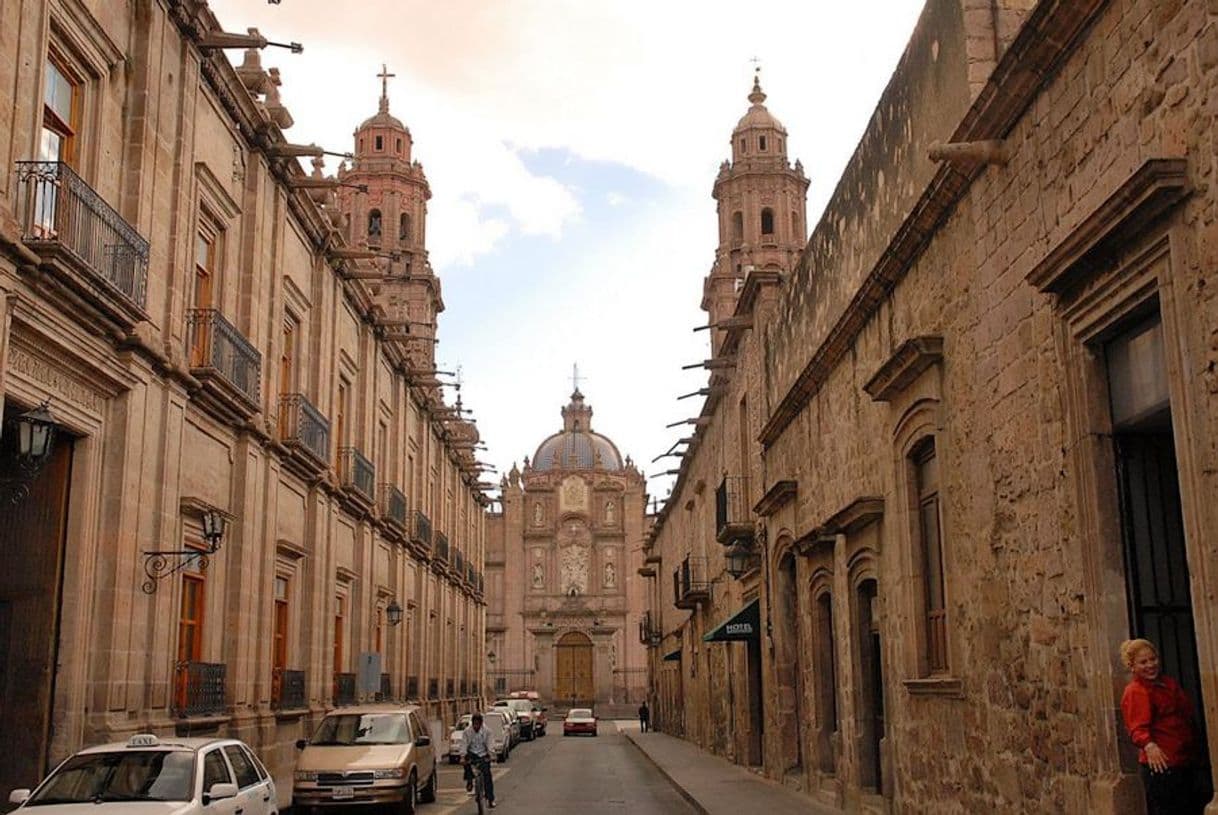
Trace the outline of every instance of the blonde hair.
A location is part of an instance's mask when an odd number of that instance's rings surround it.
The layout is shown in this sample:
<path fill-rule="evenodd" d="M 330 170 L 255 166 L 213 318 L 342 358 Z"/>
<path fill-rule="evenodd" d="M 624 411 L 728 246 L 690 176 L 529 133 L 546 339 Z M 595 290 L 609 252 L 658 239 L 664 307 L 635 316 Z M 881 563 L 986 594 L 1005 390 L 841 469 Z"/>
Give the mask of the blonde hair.
<path fill-rule="evenodd" d="M 1147 639 L 1137 638 L 1124 641 L 1120 647 L 1120 658 L 1127 669 L 1132 669 L 1133 663 L 1140 651 L 1144 649 L 1150 649 L 1157 657 L 1158 651 L 1154 644 Z"/>

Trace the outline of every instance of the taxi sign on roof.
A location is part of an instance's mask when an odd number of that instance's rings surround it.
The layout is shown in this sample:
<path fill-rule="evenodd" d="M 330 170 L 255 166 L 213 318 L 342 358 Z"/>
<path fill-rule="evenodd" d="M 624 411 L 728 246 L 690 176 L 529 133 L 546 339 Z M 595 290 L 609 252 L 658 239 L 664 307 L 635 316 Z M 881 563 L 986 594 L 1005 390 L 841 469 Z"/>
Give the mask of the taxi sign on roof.
<path fill-rule="evenodd" d="M 155 734 L 135 734 L 128 739 L 127 747 L 150 747 L 159 745 L 159 740 Z"/>

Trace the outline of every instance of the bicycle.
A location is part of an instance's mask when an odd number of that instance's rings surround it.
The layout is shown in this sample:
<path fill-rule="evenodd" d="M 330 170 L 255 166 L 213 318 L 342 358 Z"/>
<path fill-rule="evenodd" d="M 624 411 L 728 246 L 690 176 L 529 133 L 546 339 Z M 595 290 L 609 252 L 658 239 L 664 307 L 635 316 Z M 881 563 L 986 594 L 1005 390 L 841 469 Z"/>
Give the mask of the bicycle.
<path fill-rule="evenodd" d="M 484 758 L 475 756 L 469 760 L 469 764 L 473 777 L 473 789 L 478 815 L 484 815 L 484 772 L 490 773 L 490 761 L 489 757 Z"/>

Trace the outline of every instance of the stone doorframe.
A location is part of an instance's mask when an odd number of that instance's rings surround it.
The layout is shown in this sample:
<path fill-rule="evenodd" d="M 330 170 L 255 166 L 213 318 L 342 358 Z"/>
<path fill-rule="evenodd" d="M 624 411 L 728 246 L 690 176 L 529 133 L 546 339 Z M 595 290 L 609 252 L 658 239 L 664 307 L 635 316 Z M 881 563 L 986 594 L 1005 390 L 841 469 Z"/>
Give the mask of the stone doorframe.
<path fill-rule="evenodd" d="M 1124 733 L 1117 701 L 1128 678 L 1115 650 L 1128 633 L 1125 580 L 1107 380 L 1100 344 L 1131 322 L 1157 310 L 1161 320 L 1189 570 L 1195 626 L 1211 755 L 1218 755 L 1218 690 L 1212 678 L 1218 674 L 1218 608 L 1206 604 L 1204 588 L 1218 580 L 1218 562 L 1202 545 L 1218 526 L 1218 512 L 1205 501 L 1204 464 L 1197 452 L 1207 447 L 1205 396 L 1191 386 L 1189 359 L 1201 341 L 1194 295 L 1176 281 L 1177 269 L 1186 268 L 1195 250 L 1191 230 L 1182 223 L 1190 188 L 1184 159 L 1150 159 L 1129 176 L 1096 211 L 1056 245 L 1026 279 L 1040 291 L 1054 296 L 1056 350 L 1065 378 L 1064 430 L 1065 466 L 1074 472 L 1079 528 L 1077 559 L 1083 565 L 1087 620 L 1093 661 L 1090 705 L 1095 723 L 1097 764 L 1091 787 L 1091 811 L 1099 813 L 1133 812 L 1142 804 L 1142 789 L 1134 767 L 1121 760 Z M 1206 815 L 1218 815 L 1218 804 L 1210 803 Z"/>

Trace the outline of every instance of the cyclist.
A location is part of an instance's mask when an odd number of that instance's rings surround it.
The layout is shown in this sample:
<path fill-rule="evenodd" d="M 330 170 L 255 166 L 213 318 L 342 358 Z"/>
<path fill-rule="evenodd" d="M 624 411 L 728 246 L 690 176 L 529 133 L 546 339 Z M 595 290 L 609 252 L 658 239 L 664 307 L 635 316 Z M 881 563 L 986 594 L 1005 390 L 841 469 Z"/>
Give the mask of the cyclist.
<path fill-rule="evenodd" d="M 469 792 L 473 787 L 473 772 L 478 772 L 482 774 L 484 792 L 489 808 L 496 808 L 493 780 L 491 771 L 490 740 L 489 731 L 483 727 L 483 715 L 475 711 L 471 718 L 471 725 L 462 732 L 462 742 L 464 757 L 466 788 Z"/>

